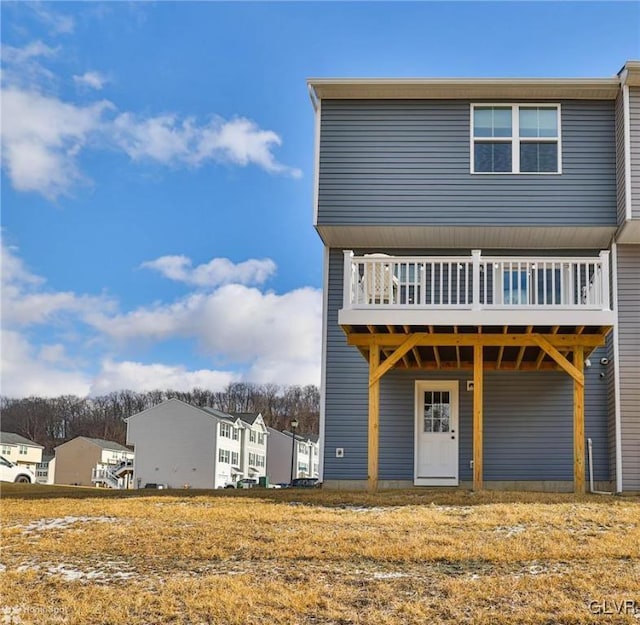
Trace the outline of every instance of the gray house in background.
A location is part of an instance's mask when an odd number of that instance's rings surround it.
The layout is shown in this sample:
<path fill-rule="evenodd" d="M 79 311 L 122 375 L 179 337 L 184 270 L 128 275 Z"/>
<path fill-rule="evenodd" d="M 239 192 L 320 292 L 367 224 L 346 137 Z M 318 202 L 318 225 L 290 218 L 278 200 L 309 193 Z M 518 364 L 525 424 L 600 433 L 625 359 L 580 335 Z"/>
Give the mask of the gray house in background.
<path fill-rule="evenodd" d="M 317 437 L 311 436 L 295 435 L 295 443 L 292 439 L 292 433 L 287 431 L 283 432 L 269 427 L 269 431 L 267 454 L 267 474 L 271 484 L 290 483 L 293 468 L 293 478 L 312 477 L 317 478 L 319 474 L 319 447 Z"/>
<path fill-rule="evenodd" d="M 321 418 L 322 476 L 325 487 L 384 487 L 434 485 L 584 491 L 591 476 L 599 490 L 640 491 L 640 62 L 628 62 L 616 77 L 586 79 L 312 79 L 308 83 L 316 118 L 315 227 L 325 246 Z M 593 476 L 587 469 L 592 448 Z"/>

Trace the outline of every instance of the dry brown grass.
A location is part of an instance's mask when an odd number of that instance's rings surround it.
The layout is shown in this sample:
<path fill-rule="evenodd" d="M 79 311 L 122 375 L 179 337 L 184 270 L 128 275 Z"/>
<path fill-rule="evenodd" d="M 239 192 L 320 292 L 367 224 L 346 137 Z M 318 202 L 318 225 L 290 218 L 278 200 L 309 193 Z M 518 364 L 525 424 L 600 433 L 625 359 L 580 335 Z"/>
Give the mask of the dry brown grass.
<path fill-rule="evenodd" d="M 2 495 L 2 550 L 1 597 L 5 622 L 46 623 L 137 625 L 173 624 L 260 625 L 483 623 L 638 623 L 633 614 L 595 615 L 588 606 L 592 600 L 612 613 L 622 600 L 631 600 L 640 614 L 640 498 L 555 495 L 415 490 L 377 494 L 311 491 L 177 492 L 116 493 L 109 491 L 4 485 Z"/>

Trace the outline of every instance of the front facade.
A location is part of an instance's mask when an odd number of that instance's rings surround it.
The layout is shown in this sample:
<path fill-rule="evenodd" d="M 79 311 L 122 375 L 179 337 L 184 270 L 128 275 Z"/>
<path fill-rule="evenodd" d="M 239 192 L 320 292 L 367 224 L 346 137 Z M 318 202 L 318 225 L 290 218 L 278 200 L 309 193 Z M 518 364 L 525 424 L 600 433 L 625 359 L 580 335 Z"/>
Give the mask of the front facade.
<path fill-rule="evenodd" d="M 629 62 L 618 77 L 592 80 L 310 80 L 309 85 L 316 114 L 315 226 L 325 245 L 325 273 L 321 423 L 324 485 L 338 487 L 436 485 L 583 491 L 590 478 L 599 490 L 640 490 L 640 183 L 640 66 Z"/>
<path fill-rule="evenodd" d="M 232 415 L 210 408 L 193 406 L 177 399 L 172 399 L 127 418 L 127 442 L 135 447 L 135 458 L 133 480 L 135 487 L 140 488 L 148 484 L 162 484 L 172 488 L 187 488 L 210 489 L 237 485 L 241 479 L 249 478 L 257 480 L 266 475 L 267 430 L 261 415 Z"/>
<path fill-rule="evenodd" d="M 15 433 L 9 432 L 0 432 L 0 455 L 17 465 L 26 467 L 35 474 L 37 465 L 41 462 L 44 447 L 30 440 Z"/>
<path fill-rule="evenodd" d="M 54 480 L 55 484 L 86 486 L 99 486 L 120 489 L 131 487 L 131 469 L 134 457 L 134 451 L 114 441 L 79 436 L 62 444 L 55 448 L 54 469 Z"/>

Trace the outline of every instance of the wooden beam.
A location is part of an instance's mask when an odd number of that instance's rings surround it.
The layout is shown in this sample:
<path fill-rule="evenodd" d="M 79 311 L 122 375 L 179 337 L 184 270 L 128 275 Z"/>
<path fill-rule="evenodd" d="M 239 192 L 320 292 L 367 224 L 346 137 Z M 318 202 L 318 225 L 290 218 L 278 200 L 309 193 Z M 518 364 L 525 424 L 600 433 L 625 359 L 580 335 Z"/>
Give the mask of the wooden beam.
<path fill-rule="evenodd" d="M 540 368 L 546 354 L 546 352 L 541 348 L 540 347 L 540 352 L 536 361 L 536 368 L 538 369 Z M 551 332 L 553 334 L 557 334 L 558 330 L 559 330 L 559 326 L 553 326 Z"/>
<path fill-rule="evenodd" d="M 373 376 L 379 365 L 380 355 L 380 351 L 378 345 L 371 346 L 369 361 L 369 395 L 368 418 L 368 487 L 369 491 L 373 492 L 377 491 L 378 485 L 379 431 L 379 390 L 380 384 L 379 379 L 373 381 Z"/>
<path fill-rule="evenodd" d="M 383 375 L 389 371 L 406 353 L 415 347 L 418 340 L 417 335 L 400 335 L 406 337 L 403 343 L 389 356 L 381 364 L 374 369 L 372 375 L 370 375 L 369 384 L 377 383 Z"/>
<path fill-rule="evenodd" d="M 483 347 L 480 345 L 474 345 L 474 374 L 473 379 L 474 383 L 473 396 L 473 491 L 479 491 L 483 489 Z"/>
<path fill-rule="evenodd" d="M 459 367 L 457 361 L 447 361 L 441 360 L 440 365 L 432 361 L 423 361 L 421 365 L 411 364 L 408 368 L 408 370 L 418 371 L 423 370 L 437 370 L 437 369 L 449 371 L 458 369 L 465 370 L 473 370 L 473 362 L 469 361 L 461 360 Z M 523 361 L 518 371 L 549 370 L 557 371 L 561 368 L 553 361 L 546 361 L 538 369 L 534 362 Z M 500 371 L 514 371 L 516 370 L 514 361 L 503 361 Z M 494 361 L 489 361 L 485 359 L 483 366 L 485 370 L 496 370 L 496 365 Z"/>
<path fill-rule="evenodd" d="M 573 365 L 547 340 L 543 336 L 534 334 L 533 337 L 540 348 L 542 349 L 562 367 L 567 373 L 573 377 L 575 381 L 584 386 L 584 376 L 582 368 L 578 369 Z M 579 347 L 574 347 L 574 357 L 576 351 Z M 580 345 L 580 353 L 583 354 L 583 349 Z"/>
<path fill-rule="evenodd" d="M 586 347 L 600 347 L 605 345 L 605 337 L 597 334 L 510 334 L 454 334 L 424 333 L 420 332 L 410 335 L 417 338 L 416 346 L 438 347 L 443 346 L 471 346 L 478 345 L 498 347 L 503 346 L 507 347 L 540 346 L 536 337 L 541 337 L 554 347 L 572 350 L 577 344 Z M 402 344 L 406 339 L 406 335 L 401 333 L 391 334 L 380 334 L 356 333 L 348 335 L 348 344 L 356 346 L 368 346 L 374 344 L 384 347 L 396 347 Z"/>
<path fill-rule="evenodd" d="M 496 369 L 500 368 L 503 357 L 504 351 L 504 346 L 500 346 L 498 356 L 496 362 Z M 508 325 L 503 326 L 503 334 L 507 335 L 508 331 Z"/>
<path fill-rule="evenodd" d="M 573 398 L 573 428 L 574 450 L 574 492 L 577 494 L 585 494 L 585 440 L 584 417 L 584 382 L 581 383 L 574 379 Z M 581 374 L 583 370 L 584 357 L 583 348 L 579 346 L 575 348 L 573 355 L 573 365 Z"/>
<path fill-rule="evenodd" d="M 438 346 L 433 345 L 434 358 L 436 362 L 438 370 L 440 366 L 441 361 L 439 351 L 437 347 Z M 434 333 L 434 329 L 432 325 L 428 325 L 429 332 L 432 336 Z"/>
<path fill-rule="evenodd" d="M 526 351 L 526 346 L 522 346 L 519 351 L 516 361 L 516 369 L 519 369 Z M 527 334 L 531 334 L 532 330 L 532 326 L 528 326 L 526 332 Z"/>

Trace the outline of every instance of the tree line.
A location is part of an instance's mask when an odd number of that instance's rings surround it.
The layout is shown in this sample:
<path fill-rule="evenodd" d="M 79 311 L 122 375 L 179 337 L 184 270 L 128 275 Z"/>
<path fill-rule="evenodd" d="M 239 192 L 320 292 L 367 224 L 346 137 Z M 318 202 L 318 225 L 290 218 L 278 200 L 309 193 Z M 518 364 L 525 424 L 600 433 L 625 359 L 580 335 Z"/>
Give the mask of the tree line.
<path fill-rule="evenodd" d="M 124 445 L 126 441 L 126 427 L 125 418 L 172 398 L 176 398 L 196 406 L 214 408 L 227 413 L 261 413 L 267 425 L 279 430 L 289 430 L 291 421 L 295 418 L 298 422 L 297 433 L 318 434 L 320 396 L 319 389 L 315 385 L 299 386 L 282 386 L 271 384 L 231 383 L 222 391 L 216 392 L 198 388 L 185 392 L 169 390 L 158 390 L 141 393 L 125 390 L 94 397 L 80 397 L 68 395 L 53 398 L 31 397 L 21 399 L 0 397 L 0 409 L 2 413 L 2 431 L 17 433 L 45 447 L 45 453 L 52 453 L 53 448 L 77 436 L 84 436 L 114 441 Z"/>

